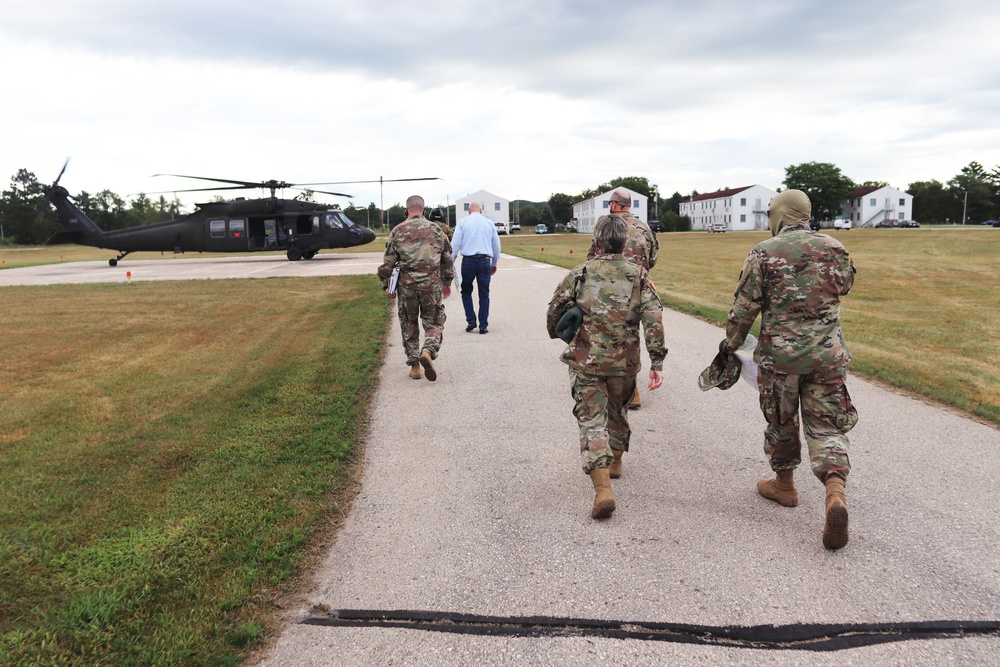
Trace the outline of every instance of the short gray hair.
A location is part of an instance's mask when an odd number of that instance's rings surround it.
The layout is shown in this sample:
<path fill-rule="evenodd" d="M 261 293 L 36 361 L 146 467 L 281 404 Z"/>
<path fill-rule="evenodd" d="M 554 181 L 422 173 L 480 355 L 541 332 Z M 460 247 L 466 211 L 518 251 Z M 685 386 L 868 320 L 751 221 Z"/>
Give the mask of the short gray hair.
<path fill-rule="evenodd" d="M 418 210 L 422 213 L 425 207 L 425 203 L 423 197 L 416 195 L 409 196 L 406 201 L 406 207 L 408 212 Z"/>
<path fill-rule="evenodd" d="M 603 254 L 620 254 L 624 248 L 628 236 L 627 224 L 623 218 L 616 215 L 602 216 L 596 221 L 594 233 L 595 239 Z"/>

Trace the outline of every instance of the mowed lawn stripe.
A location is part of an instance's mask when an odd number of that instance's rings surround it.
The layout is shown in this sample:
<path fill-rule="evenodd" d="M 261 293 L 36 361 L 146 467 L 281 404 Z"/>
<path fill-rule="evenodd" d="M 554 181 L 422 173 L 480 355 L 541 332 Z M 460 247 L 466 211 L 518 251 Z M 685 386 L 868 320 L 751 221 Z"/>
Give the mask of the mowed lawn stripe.
<path fill-rule="evenodd" d="M 0 652 L 0 664 L 222 664 L 236 662 L 244 649 L 265 633 L 275 611 L 268 603 L 295 571 L 309 539 L 337 513 L 350 480 L 343 466 L 357 450 L 365 429 L 367 404 L 374 391 L 390 311 L 376 279 L 362 276 L 338 278 L 236 280 L 6 288 L 0 291 L 5 346 L 0 378 Z"/>

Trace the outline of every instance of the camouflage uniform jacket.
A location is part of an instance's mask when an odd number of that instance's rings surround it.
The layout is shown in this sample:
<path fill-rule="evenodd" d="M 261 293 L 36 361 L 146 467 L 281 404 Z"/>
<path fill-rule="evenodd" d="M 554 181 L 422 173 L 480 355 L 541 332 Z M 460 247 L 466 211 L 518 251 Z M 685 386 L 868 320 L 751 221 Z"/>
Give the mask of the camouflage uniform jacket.
<path fill-rule="evenodd" d="M 639 330 L 641 322 L 653 370 L 662 370 L 663 360 L 667 353 L 662 322 L 662 307 L 654 285 L 646 269 L 619 255 L 602 255 L 574 268 L 559 284 L 548 307 L 547 327 L 550 338 L 556 338 L 555 328 L 559 319 L 575 302 L 583 311 L 583 321 L 576 335 L 560 358 L 573 369 L 582 373 L 601 376 L 636 376 L 641 368 Z"/>
<path fill-rule="evenodd" d="M 761 314 L 761 333 L 755 357 L 760 366 L 780 373 L 801 374 L 844 367 L 852 359 L 839 323 L 840 297 L 847 294 L 854 284 L 855 270 L 851 258 L 840 242 L 827 235 L 811 231 L 805 222 L 785 227 L 775 236 L 755 246 L 746 259 L 727 324 L 727 343 L 731 349 L 737 349 L 744 341 L 757 315 Z"/>
<path fill-rule="evenodd" d="M 642 266 L 648 270 L 653 268 L 657 262 L 659 247 L 656 235 L 642 220 L 630 214 L 618 215 L 625 221 L 628 227 L 628 238 L 622 253 L 626 259 Z M 597 256 L 596 240 L 593 240 L 588 255 L 588 260 Z"/>
<path fill-rule="evenodd" d="M 401 269 L 397 285 L 413 289 L 424 289 L 441 288 L 455 279 L 455 272 L 450 242 L 440 225 L 421 216 L 414 216 L 397 225 L 390 233 L 386 246 L 383 263 L 376 271 L 386 289 L 394 268 L 398 265 Z"/>

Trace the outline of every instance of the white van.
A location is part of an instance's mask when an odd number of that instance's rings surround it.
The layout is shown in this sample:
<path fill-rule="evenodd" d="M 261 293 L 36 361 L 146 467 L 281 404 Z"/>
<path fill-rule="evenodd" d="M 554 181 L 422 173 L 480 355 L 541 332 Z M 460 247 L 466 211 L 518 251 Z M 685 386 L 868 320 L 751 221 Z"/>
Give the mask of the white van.
<path fill-rule="evenodd" d="M 852 229 L 852 222 L 849 216 L 836 216 L 834 220 L 834 228 L 837 229 L 849 230 Z"/>

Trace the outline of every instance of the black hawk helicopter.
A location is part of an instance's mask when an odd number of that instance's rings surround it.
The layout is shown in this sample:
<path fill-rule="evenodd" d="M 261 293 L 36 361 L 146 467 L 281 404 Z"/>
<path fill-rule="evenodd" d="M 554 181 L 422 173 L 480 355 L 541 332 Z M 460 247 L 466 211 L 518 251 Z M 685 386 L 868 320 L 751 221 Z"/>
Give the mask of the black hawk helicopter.
<path fill-rule="evenodd" d="M 323 204 L 293 199 L 276 198 L 275 191 L 281 189 L 303 189 L 307 186 L 400 181 L 438 180 L 434 178 L 397 179 L 297 184 L 274 180 L 259 182 L 169 174 L 156 174 L 230 184 L 229 186 L 167 191 L 172 192 L 189 192 L 269 188 L 271 197 L 256 199 L 237 198 L 231 201 L 199 203 L 195 212 L 175 219 L 121 230 L 103 231 L 73 202 L 69 192 L 58 184 L 66 168 L 65 163 L 56 180 L 46 188 L 38 213 L 39 220 L 50 202 L 56 207 L 59 221 L 64 229 L 51 237 L 45 245 L 70 243 L 120 251 L 118 256 L 108 261 L 113 268 L 125 256 L 135 251 L 188 252 L 244 252 L 284 250 L 288 260 L 312 259 L 320 249 L 358 246 L 373 242 L 376 237 L 373 231 L 350 220 L 342 211 Z M 311 191 L 350 198 L 347 194 L 319 190 Z"/>

